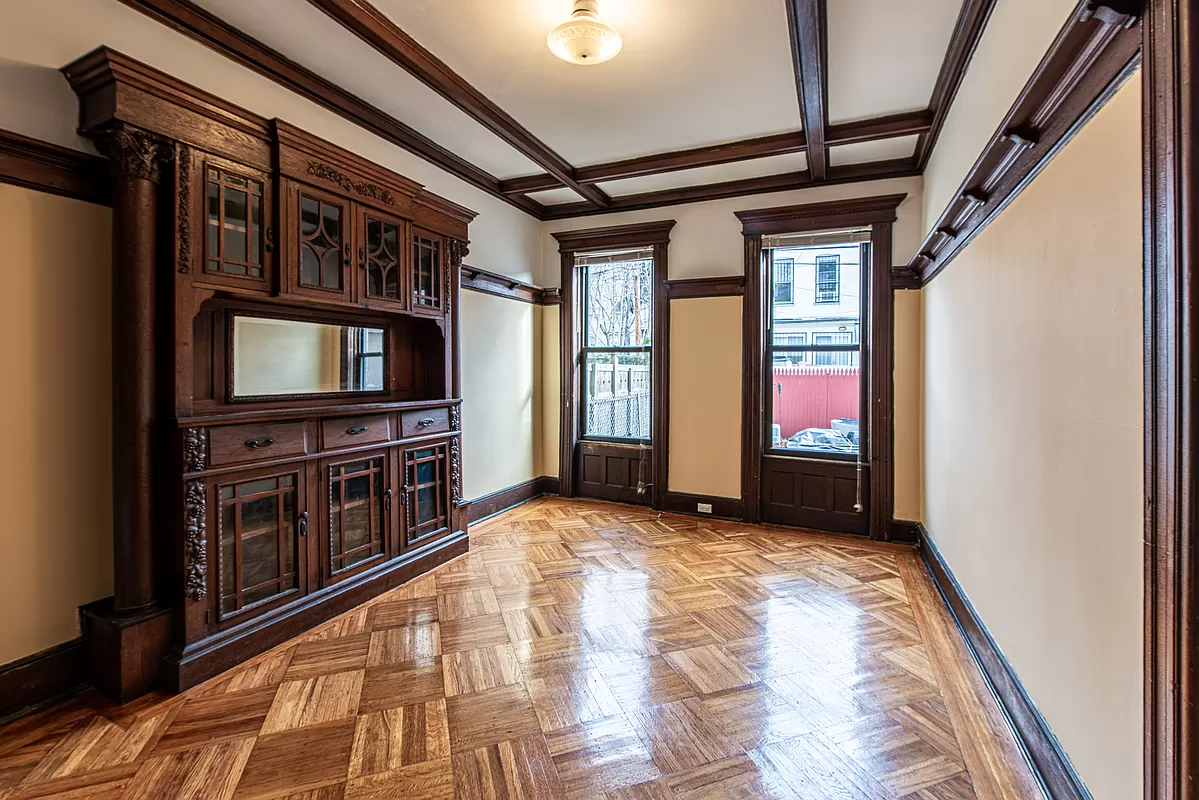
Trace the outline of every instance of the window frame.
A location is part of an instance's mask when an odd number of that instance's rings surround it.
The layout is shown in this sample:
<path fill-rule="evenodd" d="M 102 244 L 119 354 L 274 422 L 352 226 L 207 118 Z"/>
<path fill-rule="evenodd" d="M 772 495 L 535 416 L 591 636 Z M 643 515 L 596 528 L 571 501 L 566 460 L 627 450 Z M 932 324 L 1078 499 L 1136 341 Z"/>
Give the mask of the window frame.
<path fill-rule="evenodd" d="M 650 291 L 650 318 L 647 328 L 650 344 L 642 346 L 593 346 L 586 344 L 590 339 L 589 316 L 587 312 L 590 302 L 590 288 L 586 273 L 593 265 L 576 265 L 579 279 L 581 346 L 579 350 L 578 368 L 580 373 L 579 414 L 579 441 L 589 441 L 631 444 L 644 444 L 652 441 L 653 402 L 655 389 L 653 348 L 654 342 L 654 315 L 653 288 L 656 277 L 655 255 L 651 252 L 649 258 L 632 259 L 629 263 L 650 261 L 649 287 Z M 645 437 L 624 437 L 588 434 L 588 357 L 592 355 L 611 355 L 616 357 L 624 353 L 644 353 L 648 360 L 651 418 L 650 430 Z"/>
<path fill-rule="evenodd" d="M 762 454 L 773 456 L 855 462 L 865 455 L 862 451 L 867 444 L 863 431 L 867 430 L 863 418 L 868 408 L 868 347 L 860 332 L 868 313 L 868 291 L 859 291 L 859 314 L 856 324 L 859 332 L 857 344 L 816 344 L 816 337 L 846 335 L 852 340 L 854 331 L 826 331 L 812 332 L 811 343 L 803 345 L 775 344 L 774 302 L 768 303 L 765 312 L 765 367 L 762 374 L 765 379 L 764 398 L 770 408 L 763 407 Z M 819 364 L 820 354 L 840 354 L 858 353 L 859 377 L 859 437 L 857 453 L 838 453 L 822 451 L 809 451 L 774 447 L 771 431 L 774 400 L 773 366 L 779 354 L 802 354 L 804 366 L 853 366 L 837 364 Z M 859 287 L 869 286 L 871 250 L 869 243 L 859 243 Z M 767 274 L 774 277 L 774 255 L 768 248 L 762 248 L 770 264 Z M 831 254 L 836 260 L 838 282 L 837 293 L 839 303 L 841 267 L 840 254 Z M 771 285 L 764 294 L 773 301 L 774 291 Z M 817 261 L 831 256 L 817 256 Z"/>

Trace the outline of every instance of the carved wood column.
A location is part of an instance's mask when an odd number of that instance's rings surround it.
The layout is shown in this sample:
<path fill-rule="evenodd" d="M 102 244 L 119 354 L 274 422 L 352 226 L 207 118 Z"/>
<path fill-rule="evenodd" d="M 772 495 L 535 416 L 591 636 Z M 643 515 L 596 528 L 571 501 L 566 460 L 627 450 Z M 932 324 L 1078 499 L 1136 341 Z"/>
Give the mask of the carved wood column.
<path fill-rule="evenodd" d="M 451 398 L 462 400 L 461 371 L 461 265 L 468 252 L 467 243 L 457 239 L 449 239 L 448 285 L 447 303 L 449 302 L 450 319 L 449 328 L 452 339 L 451 354 Z M 451 495 L 454 506 L 454 529 L 466 530 L 467 524 L 465 511 L 466 503 L 462 492 L 461 438 L 461 406 L 454 406 L 452 410 L 452 429 L 459 434 L 451 441 Z"/>
<path fill-rule="evenodd" d="M 154 567 L 153 504 L 153 460 L 155 429 L 155 286 L 157 187 L 161 165 L 171 157 L 167 143 L 141 131 L 123 126 L 106 131 L 96 143 L 109 158 L 113 174 L 113 275 L 112 322 L 113 367 L 112 371 L 114 596 L 113 612 L 119 615 L 135 614 L 153 606 L 156 600 Z"/>

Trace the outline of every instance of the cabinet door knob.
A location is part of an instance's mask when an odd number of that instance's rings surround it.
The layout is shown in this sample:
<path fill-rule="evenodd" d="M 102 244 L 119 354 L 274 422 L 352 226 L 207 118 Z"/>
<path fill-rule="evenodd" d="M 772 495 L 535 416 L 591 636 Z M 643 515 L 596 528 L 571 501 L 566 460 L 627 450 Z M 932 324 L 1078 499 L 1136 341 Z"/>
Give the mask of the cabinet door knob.
<path fill-rule="evenodd" d="M 306 537 L 308 524 L 308 512 L 305 511 L 300 514 L 299 529 L 299 537 Z"/>
<path fill-rule="evenodd" d="M 259 437 L 261 438 L 250 439 L 245 442 L 245 446 L 250 449 L 259 449 L 270 446 L 274 443 L 274 439 L 270 437 Z"/>
<path fill-rule="evenodd" d="M 358 435 L 367 431 L 370 426 L 364 425 L 360 425 L 358 426 L 352 426 L 346 429 L 346 434 L 353 436 Z"/>
<path fill-rule="evenodd" d="M 343 262 L 345 266 L 349 266 L 351 262 L 351 248 L 350 243 L 346 242 L 343 247 Z"/>
<path fill-rule="evenodd" d="M 385 493 L 385 509 L 390 512 L 392 505 L 392 497 L 393 493 L 392 489 L 388 488 Z"/>
<path fill-rule="evenodd" d="M 401 505 L 407 505 L 410 488 L 408 484 L 404 484 L 401 488 Z"/>
<path fill-rule="evenodd" d="M 419 420 L 417 424 L 418 428 L 424 428 L 435 424 L 436 420 L 431 417 L 426 417 Z"/>
<path fill-rule="evenodd" d="M 359 252 L 359 256 L 360 266 L 362 269 L 366 269 L 367 265 L 365 249 L 364 247 L 360 247 Z"/>
<path fill-rule="evenodd" d="M 274 238 L 273 227 L 268 226 L 264 231 L 265 241 L 265 251 L 269 253 L 273 251 L 274 247 Z"/>

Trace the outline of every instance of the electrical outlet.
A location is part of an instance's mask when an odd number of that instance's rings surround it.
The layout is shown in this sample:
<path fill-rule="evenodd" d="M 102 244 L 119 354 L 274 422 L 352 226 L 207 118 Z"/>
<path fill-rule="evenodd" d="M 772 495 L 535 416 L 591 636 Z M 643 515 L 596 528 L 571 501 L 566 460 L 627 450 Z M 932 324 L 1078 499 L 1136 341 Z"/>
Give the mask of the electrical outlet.
<path fill-rule="evenodd" d="M 712 504 L 708 503 L 697 503 L 697 510 L 699 513 L 703 513 L 712 514 Z"/>

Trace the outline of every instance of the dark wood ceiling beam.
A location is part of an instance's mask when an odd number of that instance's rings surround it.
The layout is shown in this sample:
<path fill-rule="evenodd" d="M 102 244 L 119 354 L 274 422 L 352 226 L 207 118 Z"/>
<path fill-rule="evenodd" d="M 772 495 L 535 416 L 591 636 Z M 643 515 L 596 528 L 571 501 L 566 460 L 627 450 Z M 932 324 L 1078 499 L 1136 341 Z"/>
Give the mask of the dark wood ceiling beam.
<path fill-rule="evenodd" d="M 827 17 L 825 0 L 787 0 L 786 4 L 794 69 L 803 129 L 807 137 L 809 170 L 815 182 L 824 180 L 828 169 L 827 135 L 827 66 L 826 39 Z"/>
<path fill-rule="evenodd" d="M 335 85 L 186 0 L 121 0 L 125 4 L 168 27 L 179 32 L 285 88 L 445 170 L 451 174 L 539 218 L 542 206 L 528 198 L 507 196 L 500 191 L 498 179 L 449 151 L 383 111 Z"/>
<path fill-rule="evenodd" d="M 806 138 L 801 131 L 733 142 L 724 144 L 665 153 L 577 168 L 576 177 L 581 183 L 596 183 L 697 168 L 806 151 Z M 825 144 L 833 146 L 921 134 L 929 130 L 932 116 L 928 110 L 921 110 L 829 126 Z M 562 188 L 563 184 L 548 173 L 501 181 L 500 188 L 505 194 L 516 195 Z"/>
<path fill-rule="evenodd" d="M 546 171 L 590 202 L 602 207 L 607 206 L 610 200 L 600 188 L 577 181 L 573 166 L 414 39 L 366 0 L 308 0 L 315 6 L 379 52 L 404 69 Z"/>
<path fill-rule="evenodd" d="M 972 57 L 983 34 L 996 0 L 965 0 L 958 18 L 931 96 L 929 111 L 932 117 L 930 130 L 922 134 L 917 144 L 916 154 L 921 170 L 925 167 Z"/>
<path fill-rule="evenodd" d="M 920 174 L 914 157 L 827 168 L 825 180 L 815 181 L 807 170 L 760 177 L 613 197 L 611 207 L 605 210 L 597 209 L 586 202 L 543 206 L 542 219 L 552 220 L 606 213 L 643 210 L 690 203 L 701 202 L 842 183 L 910 177 Z"/>

